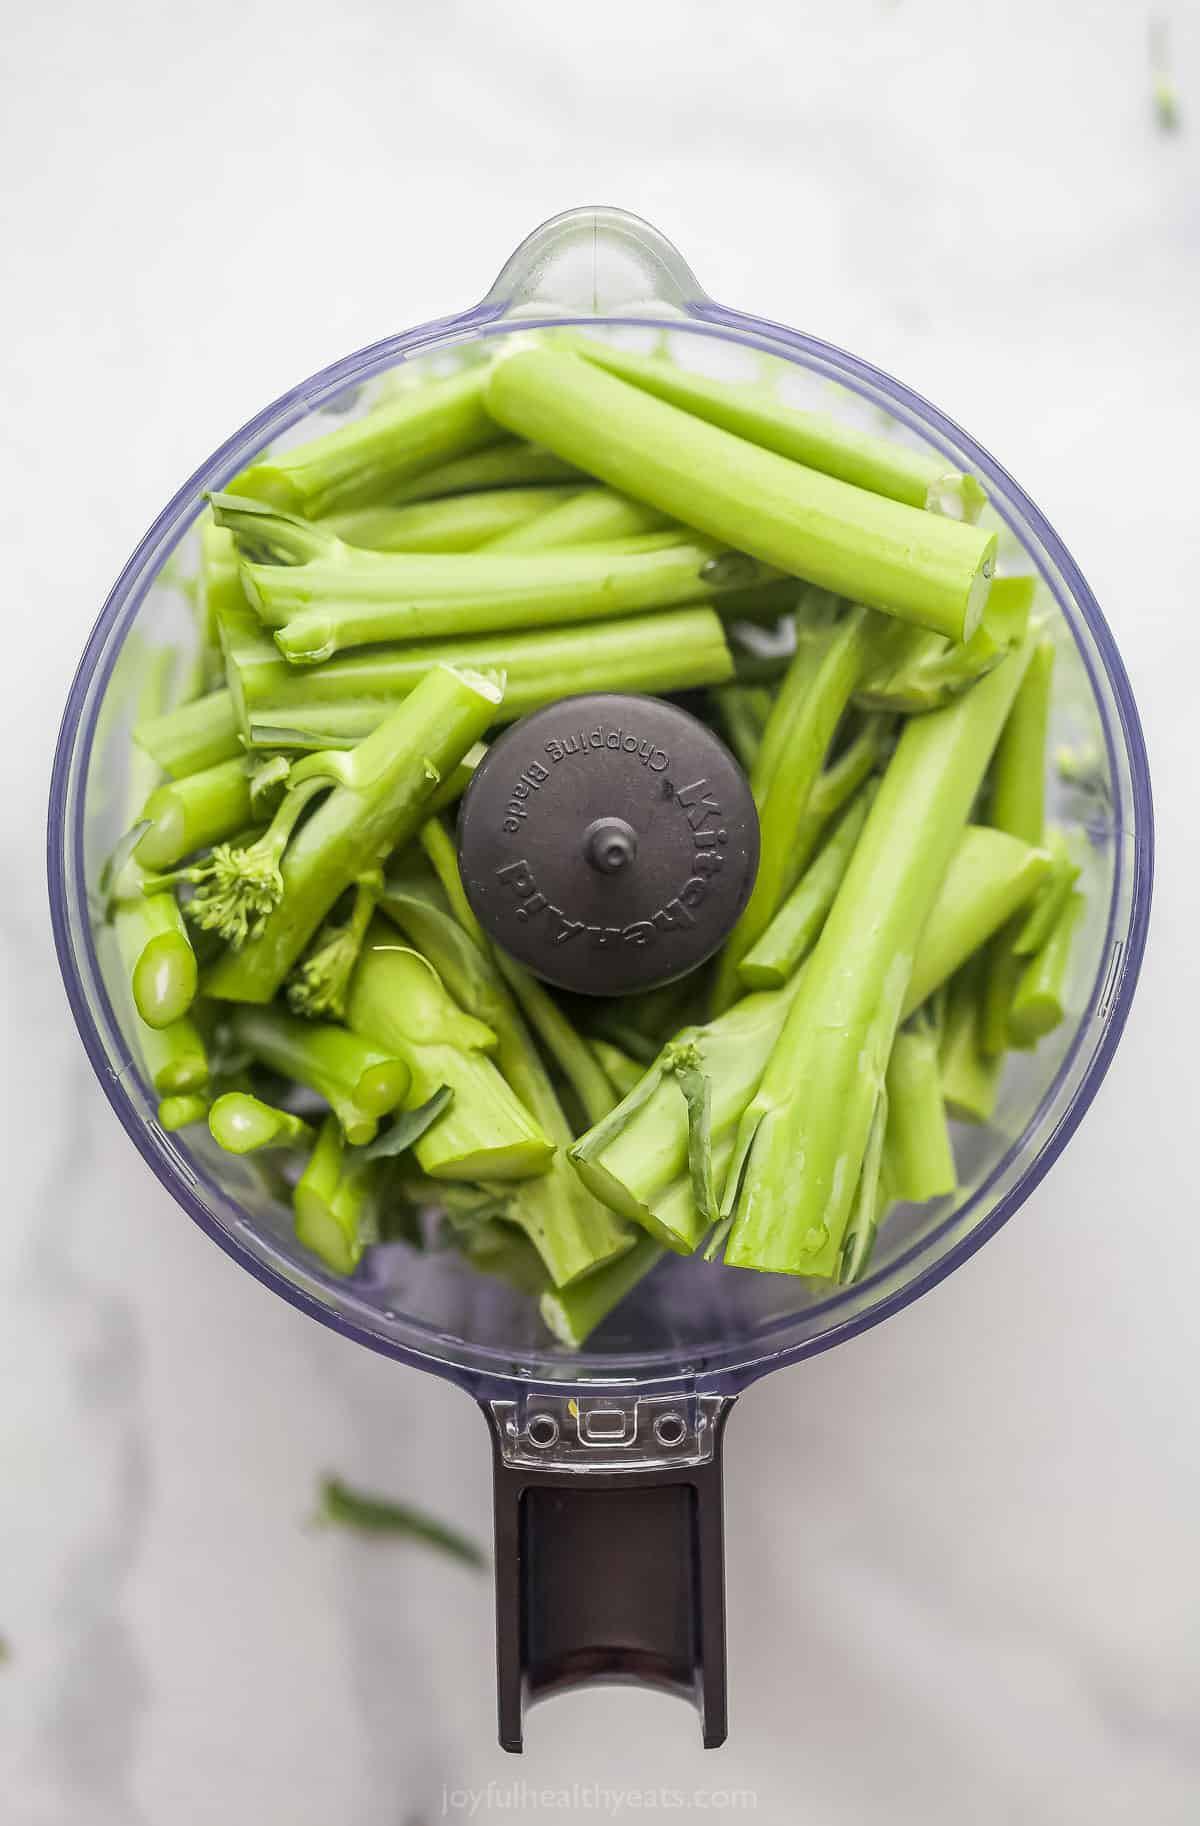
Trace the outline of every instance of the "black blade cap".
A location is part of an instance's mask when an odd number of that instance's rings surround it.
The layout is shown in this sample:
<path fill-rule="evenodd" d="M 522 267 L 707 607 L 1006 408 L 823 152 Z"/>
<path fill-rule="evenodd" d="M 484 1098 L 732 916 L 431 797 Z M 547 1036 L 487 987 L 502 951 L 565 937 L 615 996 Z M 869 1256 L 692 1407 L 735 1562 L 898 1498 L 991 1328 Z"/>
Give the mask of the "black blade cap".
<path fill-rule="evenodd" d="M 747 780 L 725 744 L 691 714 L 658 698 L 621 694 L 590 694 L 561 700 L 515 724 L 496 741 L 475 774 L 462 802 L 458 835 L 460 867 L 468 899 L 487 934 L 512 957 L 554 986 L 584 994 L 620 996 L 674 979 L 701 965 L 722 943 L 748 901 L 759 861 L 759 823 Z"/>

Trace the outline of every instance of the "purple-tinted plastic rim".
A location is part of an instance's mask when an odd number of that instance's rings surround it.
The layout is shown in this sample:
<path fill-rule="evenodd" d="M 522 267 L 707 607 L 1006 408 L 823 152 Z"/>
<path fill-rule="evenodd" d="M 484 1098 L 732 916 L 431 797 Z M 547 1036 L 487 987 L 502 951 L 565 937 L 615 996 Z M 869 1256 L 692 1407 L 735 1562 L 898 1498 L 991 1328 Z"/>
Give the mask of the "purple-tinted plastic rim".
<path fill-rule="evenodd" d="M 953 421 L 884 372 L 820 339 L 720 306 L 700 293 L 687 299 L 684 318 L 621 315 L 617 322 L 660 330 L 712 330 L 725 340 L 793 358 L 868 397 L 884 393 L 894 416 L 987 481 L 992 507 L 1008 524 L 1020 517 L 1044 548 L 1095 642 L 1120 721 L 1132 787 L 1132 834 L 1126 826 L 1119 797 L 1114 809 L 1113 846 L 1133 836 L 1129 926 L 1102 1038 L 1069 1104 L 1018 1180 L 969 1231 L 906 1280 L 904 1270 L 986 1198 L 1042 1118 L 1077 1059 L 1087 1023 L 1081 1020 L 1058 1072 L 1023 1131 L 967 1202 L 866 1281 L 811 1308 L 765 1322 L 737 1345 L 698 1354 L 670 1351 L 587 1358 L 580 1367 L 589 1385 L 658 1388 L 682 1383 L 731 1395 L 772 1369 L 824 1350 L 876 1324 L 936 1286 L 1002 1226 L 1038 1185 L 1075 1131 L 1104 1078 L 1125 1024 L 1143 957 L 1149 917 L 1153 868 L 1153 814 L 1147 755 L 1129 680 L 1099 606 L 1062 541 L 1009 474 Z M 219 1223 L 151 1145 L 146 1125 L 110 1065 L 110 1051 L 90 1006 L 71 932 L 67 861 L 84 882 L 82 808 L 68 821 L 70 777 L 86 777 L 102 690 L 120 646 L 105 652 L 115 621 L 133 617 L 167 556 L 198 514 L 203 491 L 222 487 L 254 453 L 311 411 L 429 346 L 444 348 L 500 332 L 574 323 L 595 325 L 598 319 L 561 314 L 504 321 L 509 301 L 492 294 L 478 307 L 371 345 L 331 365 L 277 399 L 225 442 L 180 488 L 141 541 L 110 593 L 84 651 L 66 702 L 52 773 L 48 820 L 48 881 L 53 931 L 68 999 L 89 1058 L 116 1115 L 157 1177 L 207 1234 L 255 1277 L 307 1314 L 377 1351 L 453 1379 L 479 1397 L 561 1385 L 572 1364 L 458 1343 L 406 1321 L 420 1342 L 397 1339 L 326 1305 L 261 1259 Z M 125 1050 L 92 947 L 86 905 L 78 908 L 94 990 L 115 1052 Z M 1086 1010 L 1096 1007 L 1110 965 L 1116 916 L 1115 894 Z M 856 1308 L 815 1335 L 789 1341 L 783 1333 L 842 1308 Z M 1107 719 L 1102 717 L 1110 773 L 1118 775 Z M 1094 693 L 1099 683 L 1090 653 L 1079 647 Z M 1043 577 L 1065 610 L 1057 580 L 1043 570 Z M 881 1296 L 865 1310 L 858 1305 L 874 1285 Z"/>

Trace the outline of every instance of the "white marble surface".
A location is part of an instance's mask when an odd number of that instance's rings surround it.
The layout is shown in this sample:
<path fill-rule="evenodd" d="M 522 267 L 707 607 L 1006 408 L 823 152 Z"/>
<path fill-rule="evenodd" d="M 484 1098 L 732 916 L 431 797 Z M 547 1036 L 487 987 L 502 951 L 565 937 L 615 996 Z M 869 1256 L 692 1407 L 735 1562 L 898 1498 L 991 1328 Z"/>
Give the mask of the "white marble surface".
<path fill-rule="evenodd" d="M 704 1788 L 711 1818 L 736 1817 L 715 1790 L 755 1787 L 758 1819 L 818 1826 L 1097 1826 L 1194 1821 L 1198 1783 L 1196 1307 L 1200 1252 L 1194 1163 L 1196 615 L 1200 37 L 1195 9 L 1173 8 L 1185 132 L 1166 138 L 1150 117 L 1142 9 L 1119 4 L 687 4 L 279 4 L 174 6 L 53 0 L 5 13 L 0 127 L 5 284 L 0 302 L 0 484 L 8 658 L 3 680 L 4 1221 L 0 1227 L 0 1625 L 13 1657 L 0 1671 L 0 1814 L 14 1826 L 390 1826 L 440 1817 L 443 1784 Z M 720 1756 L 702 1754 L 686 1707 L 628 1692 L 580 1693 L 532 1715 L 523 1764 L 494 1748 L 490 1595 L 485 1583 L 434 1558 L 304 1531 L 319 1467 L 412 1493 L 478 1531 L 489 1495 L 484 1430 L 465 1397 L 347 1345 L 265 1294 L 186 1223 L 116 1129 L 71 1028 L 52 957 L 42 889 L 43 803 L 58 707 L 103 592 L 155 511 L 197 460 L 263 401 L 339 352 L 477 296 L 521 234 L 550 212 L 584 200 L 623 203 L 671 234 L 716 296 L 819 331 L 907 377 L 971 427 L 1030 488 L 1081 560 L 1121 641 L 1149 730 L 1162 848 L 1149 960 L 1124 1045 L 1083 1133 L 1015 1222 L 947 1286 L 853 1346 L 772 1378 L 745 1399 L 730 1428 L 728 1502 L 733 1738 Z M 511 1817 L 569 1818 L 528 1796 Z"/>

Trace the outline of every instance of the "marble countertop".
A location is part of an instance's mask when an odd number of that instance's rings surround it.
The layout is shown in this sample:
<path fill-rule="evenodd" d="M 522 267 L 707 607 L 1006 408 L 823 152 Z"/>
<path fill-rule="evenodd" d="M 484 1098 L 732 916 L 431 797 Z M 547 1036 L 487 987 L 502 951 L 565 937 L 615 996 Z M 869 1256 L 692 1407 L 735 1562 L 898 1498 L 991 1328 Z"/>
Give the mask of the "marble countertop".
<path fill-rule="evenodd" d="M 812 1826 L 1096 1826 L 1193 1822 L 1200 1779 L 1195 1276 L 1200 1277 L 1195 1167 L 1195 695 L 1200 666 L 1195 450 L 1198 367 L 1200 29 L 1194 12 L 1172 23 L 1184 131 L 1155 127 L 1141 9 L 1079 0 L 978 11 L 927 0 L 723 9 L 676 0 L 590 9 L 371 3 L 174 7 L 52 0 L 8 19 L 0 115 L 7 284 L 0 302 L 0 489 L 7 626 L 0 829 L 6 1221 L 0 1225 L 0 1569 L 0 1810 L 13 1826 L 410 1826 L 459 1813 L 559 1820 L 667 1788 L 713 1819 L 743 1814 Z M 460 1393 L 350 1346 L 270 1297 L 186 1223 L 117 1129 L 79 1047 L 53 962 L 43 888 L 43 805 L 59 703 L 105 590 L 156 510 L 197 462 L 256 407 L 338 353 L 477 297 L 524 232 L 557 209 L 595 200 L 633 208 L 674 238 L 714 296 L 826 335 L 905 377 L 963 422 L 1017 474 L 1079 557 L 1120 641 L 1148 729 L 1161 853 L 1148 963 L 1121 1051 L 1082 1132 L 1015 1221 L 934 1295 L 848 1347 L 768 1379 L 742 1402 L 727 1436 L 732 1739 L 706 1756 L 687 1707 L 627 1690 L 576 1693 L 532 1714 L 522 1762 L 495 1748 L 489 1583 L 433 1556 L 305 1529 L 320 1469 L 416 1497 L 476 1534 L 485 1530 L 490 1476 L 483 1424 Z"/>

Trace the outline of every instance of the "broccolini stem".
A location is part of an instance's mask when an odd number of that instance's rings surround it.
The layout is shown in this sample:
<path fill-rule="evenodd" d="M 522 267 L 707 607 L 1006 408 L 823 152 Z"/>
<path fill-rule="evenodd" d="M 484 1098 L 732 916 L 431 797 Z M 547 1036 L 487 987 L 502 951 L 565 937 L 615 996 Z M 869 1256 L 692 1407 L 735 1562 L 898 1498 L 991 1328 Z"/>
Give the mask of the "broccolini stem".
<path fill-rule="evenodd" d="M 815 949 L 801 972 L 801 986 L 743 1122 L 725 1206 L 735 1218 L 725 1258 L 732 1265 L 771 1271 L 835 1276 L 871 1125 L 921 937 L 1028 661 L 1028 647 L 1011 656 L 948 707 L 908 721 L 879 787 L 860 840 Z"/>
<path fill-rule="evenodd" d="M 1086 903 L 1082 893 L 1071 891 L 1043 947 L 1029 959 L 1020 975 L 1008 1013 L 1008 1028 L 1013 1043 L 1018 1046 L 1033 1045 L 1060 1024 L 1064 1018 L 1071 952 L 1075 934 Z"/>
<path fill-rule="evenodd" d="M 372 1043 L 337 1025 L 313 1023 L 276 1009 L 240 1008 L 233 1013 L 231 1025 L 235 1040 L 261 1063 L 316 1092 L 333 1110 L 349 1143 L 362 1146 L 374 1139 L 378 1118 L 396 1108 L 409 1097 L 413 1078 L 406 1055 Z"/>
<path fill-rule="evenodd" d="M 828 839 L 759 939 L 737 966 L 741 985 L 748 989 L 775 989 L 785 983 L 815 942 L 846 871 L 866 819 L 872 793 L 866 785 L 851 802 Z"/>
<path fill-rule="evenodd" d="M 421 1540 L 473 1567 L 486 1566 L 486 1556 L 476 1544 L 444 1524 L 405 1505 L 355 1492 L 339 1479 L 328 1477 L 322 1480 L 320 1519 L 370 1535 L 408 1537 Z"/>
<path fill-rule="evenodd" d="M 588 360 L 649 393 L 757 445 L 866 490 L 915 507 L 944 511 L 950 500 L 964 519 L 975 520 L 986 498 L 975 477 L 956 471 L 945 459 L 857 429 L 829 415 L 790 408 L 764 390 L 708 378 L 660 356 L 646 356 L 590 340 L 579 339 L 572 344 Z"/>
<path fill-rule="evenodd" d="M 166 1028 L 188 1013 L 196 994 L 198 979 L 196 960 L 177 904 L 172 893 L 162 892 L 147 896 L 120 898 L 113 911 L 114 930 L 123 965 L 131 983 L 135 1008 L 142 1022 L 154 1029 Z"/>
<path fill-rule="evenodd" d="M 855 699 L 863 707 L 917 713 L 940 707 L 975 682 L 1025 639 L 1035 591 L 1035 579 L 1027 576 L 994 578 L 979 627 L 966 642 L 949 642 L 942 636 L 895 624 L 880 638 L 875 658 L 856 690 Z"/>
<path fill-rule="evenodd" d="M 353 907 L 348 923 L 322 926 L 312 949 L 300 962 L 287 988 L 288 1003 L 295 1012 L 312 1017 L 327 1015 L 340 1019 L 344 1017 L 348 986 L 382 889 L 382 877 L 377 870 L 355 884 Z"/>
<path fill-rule="evenodd" d="M 371 930 L 352 982 L 347 1012 L 353 1029 L 401 1055 L 413 1070 L 408 1107 L 424 1104 L 444 1084 L 454 1093 L 446 1110 L 421 1135 L 413 1148 L 422 1170 L 431 1177 L 488 1181 L 521 1179 L 547 1171 L 554 1153 L 553 1146 L 482 1049 L 495 1047 L 496 1034 L 456 1006 L 431 966 L 413 951 L 395 943 L 381 924 Z"/>
<path fill-rule="evenodd" d="M 486 396 L 489 413 L 508 426 L 533 435 L 610 485 L 769 565 L 956 639 L 970 638 L 982 612 L 995 562 L 996 534 L 874 494 L 768 451 L 644 392 L 576 355 L 548 348 L 526 348 L 502 358 L 491 370 Z"/>
<path fill-rule="evenodd" d="M 976 1125 L 988 1123 L 993 1115 L 1003 1064 L 1002 1054 L 987 1055 L 981 1045 L 987 965 L 986 955 L 971 958 L 950 982 L 946 999 L 940 1050 L 942 1093 L 949 1115 Z"/>
<path fill-rule="evenodd" d="M 626 1254 L 591 1273 L 570 1287 L 548 1291 L 541 1296 L 539 1308 L 542 1319 L 557 1340 L 569 1349 L 580 1349 L 595 1329 L 648 1274 L 665 1253 L 663 1246 L 651 1236 L 642 1235 Z"/>
<path fill-rule="evenodd" d="M 260 459 L 235 479 L 230 490 L 313 517 L 393 498 L 396 485 L 446 462 L 498 442 L 503 433 L 489 418 L 483 403 L 484 368 L 476 366 L 405 393 L 352 422 L 283 453 Z"/>
<path fill-rule="evenodd" d="M 608 1079 L 614 1091 L 613 1105 L 629 1093 L 640 1080 L 643 1074 L 643 1064 L 615 1045 L 601 1038 L 590 1040 L 591 1049 L 598 1063 Z"/>
<path fill-rule="evenodd" d="M 1030 957 L 1039 952 L 1047 941 L 1082 870 L 1073 860 L 1062 832 L 1057 830 L 1050 833 L 1047 845 L 1050 861 L 1049 873 L 1034 898 L 1024 921 L 1013 940 L 1012 947 L 1014 954 L 1020 957 Z"/>
<path fill-rule="evenodd" d="M 878 1092 L 868 1132 L 861 1169 L 850 1212 L 837 1269 L 837 1280 L 844 1285 L 851 1285 L 862 1279 L 869 1265 L 887 1195 L 883 1183 L 884 1153 L 888 1121 L 889 1098 L 885 1082 Z"/>
<path fill-rule="evenodd" d="M 348 545 L 378 551 L 470 552 L 533 520 L 564 501 L 573 491 L 562 487 L 499 488 L 425 502 L 362 508 L 329 517 L 320 523 Z"/>
<path fill-rule="evenodd" d="M 178 779 L 239 756 L 238 725 L 233 698 L 228 690 L 221 689 L 186 704 L 139 719 L 134 729 L 134 740 L 140 750 L 152 757 L 166 774 Z"/>
<path fill-rule="evenodd" d="M 207 1096 L 196 1094 L 167 1095 L 158 1104 L 157 1117 L 160 1127 L 169 1133 L 206 1121 L 210 1102 Z"/>
<path fill-rule="evenodd" d="M 314 1132 L 308 1123 L 292 1113 L 275 1107 L 247 1093 L 229 1092 L 215 1099 L 208 1112 L 209 1128 L 214 1138 L 227 1153 L 242 1155 L 270 1147 L 297 1146 L 312 1143 Z"/>
<path fill-rule="evenodd" d="M 561 697 L 596 690 L 665 694 L 721 682 L 732 676 L 733 664 L 720 620 L 710 608 L 696 607 L 648 613 L 633 618 L 494 634 L 346 654 L 317 667 L 296 668 L 282 658 L 269 640 L 241 641 L 227 649 L 227 665 L 244 718 L 243 734 L 256 745 L 259 730 L 302 727 L 316 740 L 369 734 L 435 664 L 448 664 L 470 671 L 503 670 L 507 687 L 496 720 L 514 720 Z"/>
<path fill-rule="evenodd" d="M 235 1001 L 268 1002 L 341 894 L 416 830 L 439 783 L 449 775 L 491 722 L 501 695 L 500 687 L 483 676 L 434 667 L 399 706 L 343 760 L 351 783 L 338 786 L 295 835 L 279 865 L 284 894 L 257 934 L 237 954 L 226 952 L 205 982 L 208 994 Z"/>
<path fill-rule="evenodd" d="M 947 1124 L 938 1054 L 938 1039 L 930 1021 L 920 1017 L 897 1032 L 886 1074 L 888 1109 L 886 1143 L 892 1195 L 902 1200 L 918 1202 L 952 1193 L 957 1185 L 955 1165 Z"/>
<path fill-rule="evenodd" d="M 342 1128 L 333 1115 L 323 1121 L 304 1171 L 293 1192 L 296 1240 L 317 1255 L 332 1272 L 344 1276 L 352 1274 L 371 1235 L 371 1208 L 378 1181 L 378 1169 L 369 1161 L 347 1158 Z"/>
<path fill-rule="evenodd" d="M 335 557 L 297 565 L 247 563 L 243 568 L 248 592 L 286 660 L 308 666 L 349 648 L 386 641 L 433 640 L 630 615 L 689 602 L 716 601 L 724 591 L 755 581 L 762 569 L 755 561 L 694 539 L 662 549 L 625 555 L 587 546 L 528 555 L 483 552 L 459 554 L 388 554 L 341 548 Z"/>
<path fill-rule="evenodd" d="M 149 825 L 134 850 L 134 858 L 148 870 L 164 870 L 186 857 L 245 830 L 254 820 L 256 809 L 252 801 L 250 777 L 244 758 L 231 759 L 156 787 L 146 802 L 139 821 Z"/>
<path fill-rule="evenodd" d="M 489 551 L 532 552 L 561 547 L 610 543 L 633 536 L 658 531 L 672 524 L 668 517 L 641 503 L 610 489 L 587 489 L 549 505 L 541 514 L 488 541 Z"/>
<path fill-rule="evenodd" d="M 590 479 L 552 453 L 517 439 L 502 436 L 500 441 L 472 454 L 441 464 L 388 489 L 388 500 L 400 504 L 464 494 L 486 489 L 503 489 L 529 484 L 586 484 Z"/>
<path fill-rule="evenodd" d="M 924 927 L 902 1009 L 905 1019 L 1035 896 L 1052 866 L 1048 854 L 989 826 L 967 826 L 955 851 L 939 895 Z"/>

